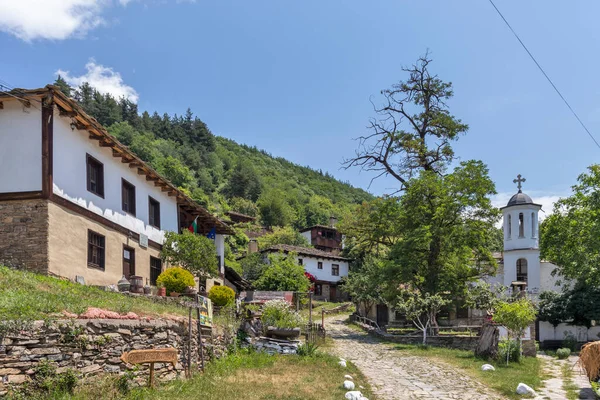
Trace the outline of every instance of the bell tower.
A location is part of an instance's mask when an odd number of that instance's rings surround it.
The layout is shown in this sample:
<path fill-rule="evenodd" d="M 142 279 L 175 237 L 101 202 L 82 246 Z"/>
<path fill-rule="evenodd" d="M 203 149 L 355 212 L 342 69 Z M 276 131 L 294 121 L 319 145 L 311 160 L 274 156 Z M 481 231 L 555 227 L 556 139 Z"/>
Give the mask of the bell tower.
<path fill-rule="evenodd" d="M 534 203 L 530 196 L 522 192 L 522 183 L 527 180 L 519 174 L 513 182 L 517 184 L 518 192 L 513 195 L 505 207 L 501 208 L 503 215 L 504 245 L 504 285 L 522 290 L 526 289 L 533 294 L 539 291 L 540 285 L 539 233 L 539 224 L 538 215 L 541 205 Z"/>

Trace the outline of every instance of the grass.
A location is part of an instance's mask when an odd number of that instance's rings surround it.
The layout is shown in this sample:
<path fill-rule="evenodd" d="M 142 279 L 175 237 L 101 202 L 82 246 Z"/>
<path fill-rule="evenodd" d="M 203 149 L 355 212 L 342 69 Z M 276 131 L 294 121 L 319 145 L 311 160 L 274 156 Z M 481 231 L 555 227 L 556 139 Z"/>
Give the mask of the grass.
<path fill-rule="evenodd" d="M 158 303 L 142 297 L 130 297 L 117 293 L 104 291 L 94 287 L 82 285 L 68 281 L 33 273 L 0 266 L 0 314 L 3 320 L 42 320 L 64 318 L 61 312 L 64 310 L 78 314 L 86 311 L 88 307 L 97 307 L 121 313 L 133 312 L 139 315 L 148 316 L 175 315 L 187 316 L 187 309 L 174 305 Z"/>
<path fill-rule="evenodd" d="M 563 384 L 562 388 L 565 390 L 568 400 L 577 400 L 579 397 L 579 387 L 574 383 L 573 378 L 573 374 L 572 367 L 567 363 L 563 363 L 561 369 L 563 380 Z"/>
<path fill-rule="evenodd" d="M 314 321 L 320 321 L 321 317 L 321 310 L 327 311 L 336 308 L 347 303 L 330 302 L 313 300 L 313 305 L 312 316 Z M 305 308 L 301 308 L 299 312 L 303 319 L 308 321 L 309 315 L 308 303 Z M 352 314 L 354 311 L 354 307 L 352 304 L 349 308 L 339 313 Z M 335 315 L 336 313 L 327 314 L 326 312 L 325 316 Z"/>
<path fill-rule="evenodd" d="M 342 387 L 345 373 L 352 375 L 357 386 L 362 385 L 366 389 L 360 389 L 369 399 L 374 399 L 364 376 L 349 362 L 347 368 L 339 367 L 337 358 L 321 353 L 313 357 L 287 356 L 270 356 L 264 353 L 250 352 L 240 352 L 208 364 L 205 374 L 198 374 L 188 380 L 178 380 L 160 386 L 156 389 L 136 388 L 126 395 L 121 394 L 116 387 L 116 380 L 113 376 L 102 380 L 95 379 L 90 385 L 78 387 L 73 395 L 59 395 L 51 398 L 58 400 L 122 399 L 127 400 L 185 400 L 199 398 L 206 400 L 240 399 L 251 400 L 332 400 L 343 399 L 346 392 Z"/>

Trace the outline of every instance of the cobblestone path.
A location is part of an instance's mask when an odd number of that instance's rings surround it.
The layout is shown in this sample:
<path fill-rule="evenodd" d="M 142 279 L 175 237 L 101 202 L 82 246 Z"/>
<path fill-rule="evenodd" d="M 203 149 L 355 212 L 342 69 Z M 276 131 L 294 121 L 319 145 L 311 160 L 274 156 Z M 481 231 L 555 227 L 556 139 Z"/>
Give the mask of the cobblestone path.
<path fill-rule="evenodd" d="M 587 377 L 577 364 L 578 356 L 571 355 L 567 360 L 559 360 L 554 357 L 550 357 L 545 355 L 538 355 L 538 358 L 545 360 L 544 371 L 550 378 L 544 381 L 544 386 L 537 391 L 538 396 L 533 400 L 563 400 L 567 398 L 567 394 L 563 387 L 564 383 L 562 369 L 563 365 L 567 365 L 573 372 L 572 383 L 578 387 L 577 392 L 579 399 L 588 399 L 592 400 L 596 398 Z"/>
<path fill-rule="evenodd" d="M 403 357 L 394 352 L 391 348 L 365 333 L 356 331 L 342 323 L 348 316 L 343 315 L 329 318 L 326 322 L 326 327 L 335 344 L 334 350 L 337 355 L 353 362 L 369 380 L 374 392 L 380 400 L 437 399 L 443 400 L 458 399 L 464 400 L 471 399 L 483 400 L 500 399 L 504 398 L 451 366 L 425 358 L 412 356 Z"/>

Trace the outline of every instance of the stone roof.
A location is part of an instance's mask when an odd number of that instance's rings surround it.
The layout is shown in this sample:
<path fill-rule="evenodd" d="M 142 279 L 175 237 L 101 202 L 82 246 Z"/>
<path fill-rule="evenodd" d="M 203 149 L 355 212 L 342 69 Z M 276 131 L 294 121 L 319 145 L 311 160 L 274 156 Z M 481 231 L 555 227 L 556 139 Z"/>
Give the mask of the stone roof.
<path fill-rule="evenodd" d="M 512 196 L 507 205 L 507 207 L 517 205 L 534 204 L 533 201 L 530 196 L 529 196 L 521 191 L 519 191 L 519 192 Z"/>
<path fill-rule="evenodd" d="M 337 228 L 330 226 L 317 224 L 306 228 L 301 229 L 300 232 L 304 232 L 314 229 L 312 228 L 326 229 L 333 230 L 337 231 Z"/>
<path fill-rule="evenodd" d="M 260 252 L 277 252 L 281 251 L 286 253 L 293 252 L 297 253 L 300 255 L 309 256 L 317 258 L 322 258 L 333 259 L 343 261 L 351 261 L 351 259 L 339 256 L 332 253 L 320 250 L 313 248 L 308 248 L 299 246 L 295 246 L 282 244 L 278 244 L 265 249 Z"/>

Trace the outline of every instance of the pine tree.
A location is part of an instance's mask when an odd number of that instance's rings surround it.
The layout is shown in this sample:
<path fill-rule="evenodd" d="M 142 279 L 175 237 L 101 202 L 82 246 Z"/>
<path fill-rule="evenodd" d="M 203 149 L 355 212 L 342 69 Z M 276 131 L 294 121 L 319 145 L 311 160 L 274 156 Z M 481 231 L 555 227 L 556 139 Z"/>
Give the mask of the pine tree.
<path fill-rule="evenodd" d="M 58 87 L 66 96 L 71 97 L 71 94 L 73 89 L 72 88 L 60 74 L 59 74 L 56 80 L 55 79 L 54 85 Z"/>

